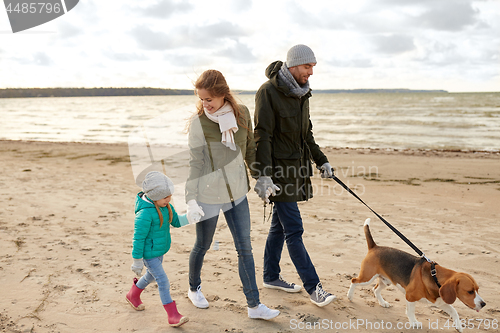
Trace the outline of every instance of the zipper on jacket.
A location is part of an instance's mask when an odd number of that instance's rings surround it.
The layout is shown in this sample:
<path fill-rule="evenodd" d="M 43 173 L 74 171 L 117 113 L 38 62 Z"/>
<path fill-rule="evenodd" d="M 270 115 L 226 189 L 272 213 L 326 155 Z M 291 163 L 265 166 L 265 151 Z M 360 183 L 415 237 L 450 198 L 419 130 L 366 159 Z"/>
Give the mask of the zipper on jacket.
<path fill-rule="evenodd" d="M 303 136 L 303 112 L 301 102 L 301 98 L 297 98 L 297 100 L 299 105 L 299 109 L 300 123 L 299 121 L 300 129 L 300 137 L 301 141 L 299 146 L 300 158 L 300 170 L 303 170 L 304 164 L 303 166 L 304 152 L 303 145 L 306 144 L 305 139 Z M 308 200 L 307 189 L 305 188 L 306 184 L 306 182 L 305 177 L 300 177 L 300 173 L 299 175 L 300 180 L 301 178 L 301 187 L 300 185 L 298 189 L 299 191 L 302 187 L 304 189 L 302 192 L 304 196 L 305 200 Z"/>

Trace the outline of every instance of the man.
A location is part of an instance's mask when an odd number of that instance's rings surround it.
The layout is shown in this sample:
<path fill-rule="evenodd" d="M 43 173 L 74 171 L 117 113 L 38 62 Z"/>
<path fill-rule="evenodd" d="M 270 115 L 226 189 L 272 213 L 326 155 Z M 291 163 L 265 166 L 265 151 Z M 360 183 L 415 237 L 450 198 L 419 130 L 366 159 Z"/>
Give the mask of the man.
<path fill-rule="evenodd" d="M 290 292 L 299 292 L 302 288 L 281 278 L 279 264 L 285 240 L 292 261 L 312 302 L 321 307 L 327 305 L 337 297 L 323 290 L 322 285 L 302 240 L 303 224 L 297 202 L 312 199 L 312 187 L 310 178 L 313 174 L 311 159 L 322 168 L 322 177 L 332 177 L 333 171 L 326 157 L 315 142 L 312 132 L 312 125 L 309 115 L 309 99 L 311 95 L 308 78 L 313 74 L 313 68 L 317 62 L 313 52 L 307 45 L 294 45 L 288 52 L 286 62 L 276 61 L 267 67 L 266 76 L 270 79 L 262 85 L 256 95 L 255 113 L 256 167 L 260 175 L 254 189 L 265 202 L 274 201 L 272 220 L 265 248 L 264 261 L 264 287 Z"/>

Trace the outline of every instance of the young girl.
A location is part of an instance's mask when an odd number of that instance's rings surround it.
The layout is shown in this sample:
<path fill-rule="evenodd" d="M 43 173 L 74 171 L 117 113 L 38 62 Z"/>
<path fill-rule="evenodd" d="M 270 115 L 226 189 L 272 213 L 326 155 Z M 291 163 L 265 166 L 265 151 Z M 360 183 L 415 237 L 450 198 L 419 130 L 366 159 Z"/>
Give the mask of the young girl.
<path fill-rule="evenodd" d="M 161 301 L 167 313 L 170 326 L 178 327 L 190 320 L 178 312 L 175 301 L 171 298 L 169 290 L 170 286 L 168 278 L 162 266 L 163 256 L 170 248 L 171 243 L 170 230 L 170 225 L 177 228 L 189 224 L 186 215 L 178 215 L 170 203 L 171 197 L 174 192 L 174 184 L 168 177 L 158 171 L 152 171 L 147 174 L 142 184 L 143 192 L 138 193 L 135 204 L 135 215 L 132 258 L 133 257 L 132 271 L 140 275 L 144 266 L 147 268 L 146 273 L 138 281 L 135 277 L 132 287 L 125 297 L 135 310 L 142 311 L 145 307 L 140 298 L 141 291 L 152 282 L 157 281 Z"/>
<path fill-rule="evenodd" d="M 196 226 L 196 240 L 189 259 L 189 286 L 188 297 L 197 308 L 206 308 L 210 305 L 201 291 L 201 272 L 205 254 L 210 247 L 215 232 L 220 210 L 224 212 L 225 218 L 232 235 L 238 256 L 238 269 L 248 307 L 248 317 L 269 320 L 279 315 L 279 310 L 270 309 L 260 302 L 255 273 L 255 269 L 250 236 L 251 225 L 248 201 L 246 197 L 249 187 L 246 164 L 250 168 L 255 160 L 255 145 L 252 128 L 252 121 L 247 107 L 236 103 L 223 75 L 217 70 L 207 70 L 201 74 L 195 84 L 196 93 L 200 100 L 197 106 L 198 112 L 191 120 L 189 127 L 190 168 L 188 181 L 186 183 L 186 200 L 188 204 L 188 215 L 204 212 L 204 218 Z"/>

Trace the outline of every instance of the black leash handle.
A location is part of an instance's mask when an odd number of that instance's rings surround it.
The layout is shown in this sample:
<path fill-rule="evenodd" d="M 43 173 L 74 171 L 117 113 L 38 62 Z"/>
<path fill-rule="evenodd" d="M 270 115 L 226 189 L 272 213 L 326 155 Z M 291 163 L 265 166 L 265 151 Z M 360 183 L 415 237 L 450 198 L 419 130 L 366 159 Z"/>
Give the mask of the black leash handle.
<path fill-rule="evenodd" d="M 362 203 L 371 211 L 383 222 L 395 233 L 411 247 L 417 254 L 425 259 L 430 262 L 430 261 L 420 249 L 416 246 L 407 238 L 393 226 L 369 206 L 357 195 L 346 185 L 339 179 L 335 175 L 332 167 L 332 175 L 329 179 L 333 179 L 347 191 L 356 198 Z M 319 167 L 317 168 L 322 172 L 325 172 Z"/>

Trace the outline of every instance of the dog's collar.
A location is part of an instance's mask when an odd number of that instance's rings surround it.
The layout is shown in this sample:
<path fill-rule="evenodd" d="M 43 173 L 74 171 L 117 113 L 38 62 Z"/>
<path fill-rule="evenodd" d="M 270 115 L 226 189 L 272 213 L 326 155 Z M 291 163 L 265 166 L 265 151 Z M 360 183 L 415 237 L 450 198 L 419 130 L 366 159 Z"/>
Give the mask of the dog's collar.
<path fill-rule="evenodd" d="M 430 261 L 431 268 L 431 272 L 430 270 L 431 275 L 433 278 L 435 282 L 439 289 L 441 286 L 437 278 L 437 271 L 435 266 L 438 265 L 436 262 L 432 261 L 431 263 Z"/>

